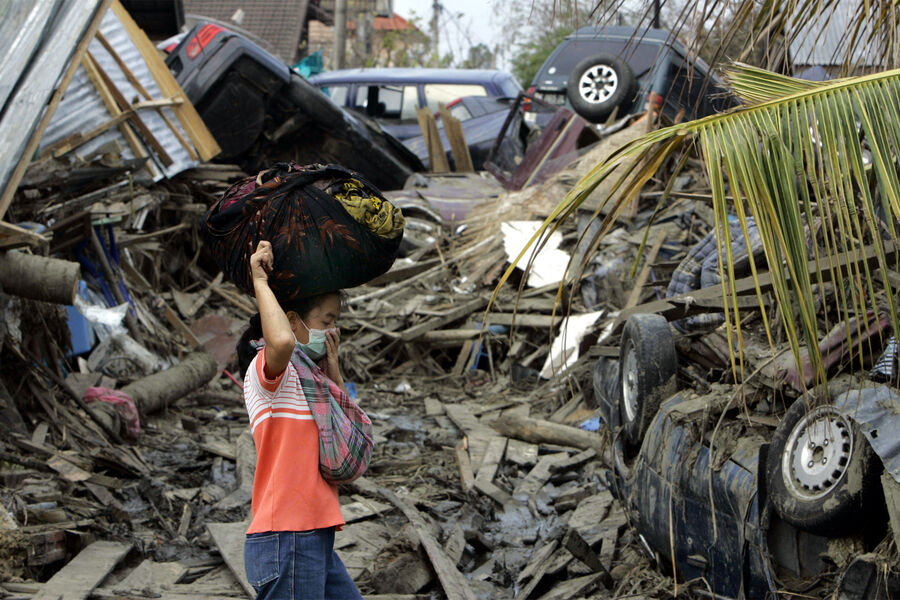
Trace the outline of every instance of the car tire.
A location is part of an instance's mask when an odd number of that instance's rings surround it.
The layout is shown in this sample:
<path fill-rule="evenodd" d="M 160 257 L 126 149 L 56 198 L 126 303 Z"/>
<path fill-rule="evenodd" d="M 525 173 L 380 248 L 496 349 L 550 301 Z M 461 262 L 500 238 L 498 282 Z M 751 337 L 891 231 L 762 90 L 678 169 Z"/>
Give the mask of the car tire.
<path fill-rule="evenodd" d="M 591 122 L 599 122 L 605 120 L 617 108 L 620 116 L 631 107 L 637 87 L 637 80 L 630 66 L 618 57 L 607 53 L 600 53 L 584 59 L 576 65 L 570 74 L 567 85 L 567 96 L 576 113 Z"/>
<path fill-rule="evenodd" d="M 636 314 L 627 319 L 620 342 L 619 381 L 619 410 L 626 450 L 631 453 L 640 447 L 645 433 L 661 402 L 676 392 L 677 357 L 672 332 L 666 318 L 653 314 Z"/>
<path fill-rule="evenodd" d="M 797 400 L 788 410 L 776 429 L 768 453 L 766 468 L 766 482 L 769 498 L 777 514 L 788 523 L 809 533 L 833 535 L 849 531 L 861 524 L 867 499 L 875 489 L 877 461 L 873 451 L 855 423 L 830 404 L 817 406 L 808 412 L 804 401 Z"/>

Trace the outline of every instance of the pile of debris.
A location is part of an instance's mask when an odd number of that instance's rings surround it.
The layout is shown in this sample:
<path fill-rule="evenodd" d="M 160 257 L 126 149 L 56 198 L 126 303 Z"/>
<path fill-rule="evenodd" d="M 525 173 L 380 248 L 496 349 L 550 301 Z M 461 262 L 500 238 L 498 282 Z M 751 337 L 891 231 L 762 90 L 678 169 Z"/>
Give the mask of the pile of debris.
<path fill-rule="evenodd" d="M 563 168 L 511 174 L 504 189 L 486 174 L 414 176 L 405 189 L 386 194 L 410 217 L 403 257 L 384 275 L 350 292 L 341 320 L 343 370 L 352 392 L 374 421 L 377 448 L 367 475 L 341 489 L 346 526 L 336 539 L 337 550 L 367 598 L 658 598 L 705 589 L 703 580 L 676 584 L 653 567 L 670 568 L 639 534 L 632 499 L 622 498 L 614 451 L 599 416 L 597 390 L 619 383 L 617 374 L 594 373 L 595 364 L 613 364 L 621 349 L 609 341 L 631 314 L 654 313 L 680 323 L 678 387 L 694 390 L 700 408 L 684 419 L 708 442 L 708 422 L 744 409 L 748 422 L 714 443 L 718 466 L 754 440 L 772 436 L 784 399 L 798 396 L 808 372 L 794 364 L 776 330 L 777 361 L 763 338 L 758 309 L 742 315 L 748 376 L 742 383 L 742 407 L 720 399 L 735 396 L 728 332 L 720 326 L 721 289 L 704 289 L 701 268 L 715 251 L 714 219 L 701 166 L 691 161 L 672 182 L 666 165 L 596 248 L 591 248 L 598 221 L 591 218 L 611 189 L 601 185 L 576 219 L 561 223 L 534 260 L 523 259 L 498 291 L 497 286 L 551 210 L 592 167 L 651 126 L 650 118 L 624 119 Z M 2 248 L 11 248 L 0 262 L 0 300 L 6 315 L 0 331 L 0 598 L 214 598 L 254 596 L 244 574 L 242 554 L 256 457 L 236 370 L 235 344 L 256 306 L 216 269 L 198 234 L 201 216 L 225 189 L 246 174 L 238 166 L 207 163 L 217 145 L 148 42 L 116 2 L 72 2 L 52 23 L 76 23 L 65 54 L 39 53 L 56 68 L 18 86 L 47 93 L 17 118 L 38 126 L 18 135 L 7 112 L 0 121 L 0 135 L 21 155 L 0 165 Z M 873 353 L 887 321 L 876 317 L 851 341 L 837 333 L 826 341 L 833 364 L 849 364 L 864 340 Z M 52 92 L 58 76 L 71 90 L 66 96 Z M 691 333 L 689 316 L 711 328 Z M 763 310 L 777 310 L 763 288 Z M 755 291 L 755 281 L 741 280 L 741 291 Z M 72 107 L 44 113 L 42 103 Z M 757 250 L 744 250 L 746 268 Z"/>
<path fill-rule="evenodd" d="M 156 183 L 135 177 L 138 166 L 95 162 L 73 167 L 51 159 L 30 168 L 8 213 L 13 221 L 49 224 L 48 258 L 15 250 L 5 263 L 28 260 L 69 269 L 65 289 L 73 309 L 7 294 L 3 351 L 3 423 L 10 434 L 3 443 L 3 546 L 9 552 L 3 588 L 10 597 L 51 597 L 62 585 L 68 597 L 238 597 L 252 592 L 243 579 L 242 542 L 248 514 L 255 454 L 234 370 L 234 345 L 255 305 L 213 269 L 196 233 L 199 218 L 211 201 L 243 173 L 235 167 L 203 164 Z M 565 597 L 595 589 L 667 590 L 665 578 L 647 575 L 648 561 L 609 491 L 598 455 L 605 451 L 601 436 L 577 427 L 593 418 L 587 361 L 578 362 L 575 335 L 549 359 L 550 337 L 569 313 L 591 313 L 591 325 L 601 311 L 587 311 L 579 297 L 556 303 L 556 292 L 565 261 L 536 269 L 522 280 L 522 294 L 509 284 L 485 314 L 493 287 L 553 198 L 597 158 L 589 156 L 531 192 L 491 199 L 477 207 L 470 224 L 452 233 L 446 228 L 397 262 L 393 270 L 351 294 L 342 319 L 344 370 L 376 424 L 377 448 L 369 474 L 345 489 L 343 510 L 348 525 L 338 538 L 339 551 L 366 596 L 389 598 L 441 589 L 450 597 Z M 573 247 L 577 232 L 569 231 L 560 244 Z M 23 282 L 42 272 L 26 265 Z M 6 291 L 17 289 L 16 276 L 3 281 Z M 73 572 L 83 589 L 74 592 Z"/>

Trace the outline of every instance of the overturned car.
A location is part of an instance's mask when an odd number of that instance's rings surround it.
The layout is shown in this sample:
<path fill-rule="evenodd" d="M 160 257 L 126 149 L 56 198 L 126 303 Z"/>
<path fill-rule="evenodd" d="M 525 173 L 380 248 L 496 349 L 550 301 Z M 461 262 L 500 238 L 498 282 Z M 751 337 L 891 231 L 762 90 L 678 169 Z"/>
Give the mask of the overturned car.
<path fill-rule="evenodd" d="M 784 395 L 759 399 L 750 406 L 738 385 L 692 381 L 693 391 L 679 388 L 678 354 L 689 354 L 688 344 L 695 343 L 675 330 L 662 315 L 635 313 L 624 319 L 618 359 L 601 357 L 593 370 L 593 391 L 611 439 L 614 464 L 607 483 L 624 504 L 640 537 L 661 568 L 672 571 L 678 581 L 694 583 L 715 598 L 767 598 L 790 591 L 818 597 L 818 592 L 834 590 L 834 598 L 867 599 L 895 597 L 900 591 L 900 580 L 892 570 L 888 549 L 896 537 L 898 478 L 896 443 L 890 435 L 900 410 L 900 396 L 894 388 L 849 374 L 832 378 L 826 399 L 802 394 L 783 410 Z M 881 331 L 887 321 L 872 316 L 864 330 Z M 788 381 L 797 370 L 785 369 Z"/>

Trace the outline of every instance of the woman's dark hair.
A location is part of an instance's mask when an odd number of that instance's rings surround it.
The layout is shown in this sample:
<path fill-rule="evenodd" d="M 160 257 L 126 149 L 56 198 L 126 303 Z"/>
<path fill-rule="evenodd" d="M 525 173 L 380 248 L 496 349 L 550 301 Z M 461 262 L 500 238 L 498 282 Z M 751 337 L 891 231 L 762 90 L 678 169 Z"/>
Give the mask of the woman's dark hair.
<path fill-rule="evenodd" d="M 250 363 L 256 355 L 256 351 L 250 343 L 263 337 L 260 316 L 258 312 L 250 318 L 248 327 L 243 333 L 236 346 L 240 376 L 242 379 Z M 297 299 L 283 305 L 285 313 L 292 311 L 297 313 L 300 317 L 305 319 L 311 310 L 321 304 L 329 296 L 337 294 L 341 300 L 342 307 L 346 298 L 343 290 L 342 291 L 328 292 L 304 298 Z"/>

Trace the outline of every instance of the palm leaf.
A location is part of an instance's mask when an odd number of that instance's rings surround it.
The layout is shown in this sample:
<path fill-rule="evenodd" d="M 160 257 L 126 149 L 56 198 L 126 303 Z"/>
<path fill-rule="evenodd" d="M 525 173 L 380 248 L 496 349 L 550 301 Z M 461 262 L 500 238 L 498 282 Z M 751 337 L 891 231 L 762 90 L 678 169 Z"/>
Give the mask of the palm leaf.
<path fill-rule="evenodd" d="M 530 242 L 537 248 L 607 177 L 618 177 L 612 192 L 593 215 L 607 214 L 591 247 L 596 248 L 618 216 L 662 164 L 681 151 L 694 150 L 701 154 L 710 183 L 719 244 L 726 249 L 726 261 L 719 261 L 726 321 L 734 326 L 739 341 L 740 333 L 728 215 L 738 219 L 749 248 L 748 217 L 753 216 L 758 227 L 783 330 L 795 356 L 799 362 L 801 346 L 806 345 L 818 382 L 824 384 L 825 374 L 818 348 L 819 320 L 825 289 L 832 288 L 838 321 L 845 323 L 849 340 L 858 332 L 849 330 L 852 317 L 878 308 L 878 302 L 887 303 L 896 332 L 898 324 L 893 293 L 882 294 L 867 261 L 861 260 L 868 246 L 879 269 L 888 268 L 886 243 L 898 244 L 893 222 L 900 216 L 900 180 L 896 158 L 900 152 L 900 70 L 813 84 L 736 64 L 728 75 L 752 106 L 651 132 L 619 149 L 580 180 L 546 220 Z M 732 363 L 736 376 L 741 370 L 740 344 L 730 345 L 739 349 Z M 515 263 L 503 276 L 494 295 L 512 273 Z M 764 295 L 754 266 L 757 297 Z M 765 327 L 772 345 L 771 326 L 763 310 Z M 527 246 L 516 262 L 526 256 Z"/>

